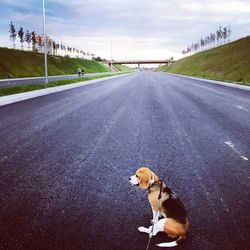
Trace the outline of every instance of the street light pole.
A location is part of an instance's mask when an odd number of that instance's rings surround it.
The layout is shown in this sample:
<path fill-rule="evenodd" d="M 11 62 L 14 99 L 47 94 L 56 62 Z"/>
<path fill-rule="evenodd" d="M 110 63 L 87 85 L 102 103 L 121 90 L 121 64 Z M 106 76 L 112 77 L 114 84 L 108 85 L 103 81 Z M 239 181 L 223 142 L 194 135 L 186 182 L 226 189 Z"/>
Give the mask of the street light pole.
<path fill-rule="evenodd" d="M 111 38 L 111 72 L 112 70 L 112 36 Z"/>
<path fill-rule="evenodd" d="M 48 75 L 47 60 L 47 40 L 45 28 L 45 5 L 44 0 L 42 0 L 43 17 L 43 33 L 44 49 L 44 57 L 45 73 L 45 82 L 47 85 L 48 81 Z"/>

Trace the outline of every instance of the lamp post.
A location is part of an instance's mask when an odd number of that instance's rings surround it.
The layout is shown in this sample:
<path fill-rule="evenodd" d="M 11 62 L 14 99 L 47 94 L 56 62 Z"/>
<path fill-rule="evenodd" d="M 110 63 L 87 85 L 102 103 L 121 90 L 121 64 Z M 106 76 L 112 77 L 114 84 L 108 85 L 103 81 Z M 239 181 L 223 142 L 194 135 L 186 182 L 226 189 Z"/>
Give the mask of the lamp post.
<path fill-rule="evenodd" d="M 47 40 L 45 28 L 45 5 L 44 0 L 42 0 L 42 4 L 43 18 L 43 33 L 44 49 L 44 57 L 45 73 L 45 82 L 47 85 L 48 81 L 48 75 L 47 60 Z"/>
<path fill-rule="evenodd" d="M 111 39 L 111 65 L 110 63 L 111 67 L 110 65 L 111 68 L 111 72 L 112 70 L 112 36 Z"/>

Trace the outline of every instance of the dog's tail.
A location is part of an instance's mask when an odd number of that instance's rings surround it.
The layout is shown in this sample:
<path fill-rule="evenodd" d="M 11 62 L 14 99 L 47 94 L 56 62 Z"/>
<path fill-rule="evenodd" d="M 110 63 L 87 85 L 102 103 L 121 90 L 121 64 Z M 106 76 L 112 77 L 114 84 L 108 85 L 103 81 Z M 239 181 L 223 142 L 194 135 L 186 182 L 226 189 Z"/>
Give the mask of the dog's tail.
<path fill-rule="evenodd" d="M 156 244 L 156 246 L 161 247 L 174 247 L 176 246 L 187 238 L 186 235 L 181 235 L 177 240 L 170 242 Z"/>

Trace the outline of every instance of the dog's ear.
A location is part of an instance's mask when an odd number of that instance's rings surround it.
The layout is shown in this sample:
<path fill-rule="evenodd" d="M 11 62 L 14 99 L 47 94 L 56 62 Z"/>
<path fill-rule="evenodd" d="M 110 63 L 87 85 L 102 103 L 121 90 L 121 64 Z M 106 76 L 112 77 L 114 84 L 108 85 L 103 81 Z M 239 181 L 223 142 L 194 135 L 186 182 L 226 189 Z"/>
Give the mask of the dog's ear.
<path fill-rule="evenodd" d="M 152 176 L 153 180 L 153 182 L 155 182 L 159 181 L 159 178 L 155 173 L 151 171 Z"/>
<path fill-rule="evenodd" d="M 152 176 L 151 171 L 147 168 L 142 168 L 138 171 L 139 181 L 139 187 L 143 189 L 147 189 L 152 181 Z"/>

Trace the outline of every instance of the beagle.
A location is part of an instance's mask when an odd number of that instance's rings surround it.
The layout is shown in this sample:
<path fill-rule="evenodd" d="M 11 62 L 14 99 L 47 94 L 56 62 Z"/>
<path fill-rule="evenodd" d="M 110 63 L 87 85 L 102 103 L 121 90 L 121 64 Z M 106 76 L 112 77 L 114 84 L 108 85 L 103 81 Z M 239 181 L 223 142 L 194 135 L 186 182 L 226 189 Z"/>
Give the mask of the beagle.
<path fill-rule="evenodd" d="M 153 225 L 148 228 L 140 227 L 137 229 L 141 232 L 149 234 L 151 236 L 155 236 L 159 232 L 163 232 L 167 234 L 170 238 L 174 238 L 179 237 L 175 241 L 164 243 L 157 244 L 157 246 L 162 247 L 172 247 L 176 246 L 187 238 L 189 224 L 186 211 L 184 205 L 174 192 L 161 181 L 150 169 L 145 167 L 140 167 L 136 172 L 136 174 L 130 177 L 129 180 L 132 186 L 138 186 L 142 189 L 148 189 L 148 198 L 151 205 L 152 210 L 153 214 Z M 151 231 L 153 226 L 153 232 Z M 164 217 L 160 219 L 159 217 Z"/>

